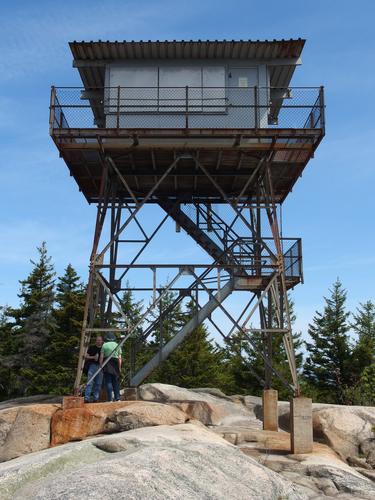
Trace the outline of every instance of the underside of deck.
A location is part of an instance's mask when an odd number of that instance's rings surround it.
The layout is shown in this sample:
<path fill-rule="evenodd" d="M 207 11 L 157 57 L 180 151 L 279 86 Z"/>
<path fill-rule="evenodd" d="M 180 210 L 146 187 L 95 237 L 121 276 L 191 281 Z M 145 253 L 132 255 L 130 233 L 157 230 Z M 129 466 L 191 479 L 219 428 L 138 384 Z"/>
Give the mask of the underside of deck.
<path fill-rule="evenodd" d="M 51 135 L 79 188 L 91 204 L 99 200 L 100 181 L 106 157 L 111 157 L 132 192 L 140 200 L 147 194 L 174 161 L 179 158 L 178 164 L 160 185 L 149 202 L 178 199 L 182 202 L 207 201 L 218 203 L 223 201 L 216 188 L 204 172 L 197 167 L 197 160 L 227 195 L 235 197 L 240 193 L 242 200 L 251 201 L 256 199 L 257 176 L 250 182 L 246 183 L 263 160 L 270 165 L 275 202 L 283 202 L 317 148 L 324 134 L 323 129 L 127 129 L 76 129 L 51 129 Z M 122 202 L 131 201 L 130 193 L 124 188 L 118 190 L 117 196 Z"/>

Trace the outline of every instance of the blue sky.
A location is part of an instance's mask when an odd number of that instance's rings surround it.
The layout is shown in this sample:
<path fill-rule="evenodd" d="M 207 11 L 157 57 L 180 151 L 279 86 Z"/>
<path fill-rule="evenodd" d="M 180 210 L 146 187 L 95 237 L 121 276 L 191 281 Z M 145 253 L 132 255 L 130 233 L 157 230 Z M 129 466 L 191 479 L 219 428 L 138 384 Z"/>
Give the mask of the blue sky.
<path fill-rule="evenodd" d="M 66 0 L 61 3 L 46 1 L 30 2 L 16 1 L 0 3 L 0 180 L 1 192 L 0 233 L 0 304 L 17 304 L 18 281 L 27 275 L 31 267 L 29 259 L 35 257 L 35 248 L 45 239 L 59 275 L 70 261 L 85 280 L 95 211 L 85 202 L 48 135 L 48 110 L 50 85 L 80 85 L 78 74 L 72 67 L 72 59 L 67 43 L 72 40 L 175 39 L 242 39 L 307 38 L 302 65 L 297 69 L 293 85 L 326 86 L 326 137 L 284 206 L 284 235 L 303 237 L 305 284 L 296 288 L 294 294 L 299 327 L 304 331 L 315 310 L 322 307 L 322 298 L 338 275 L 348 290 L 348 305 L 353 308 L 361 301 L 375 298 L 375 241 L 373 204 L 375 185 L 374 155 L 375 129 L 374 121 L 375 39 L 373 32 L 375 5 L 373 1 L 250 1 L 144 1 L 77 1 Z M 160 255 L 165 255 L 166 241 L 160 243 Z"/>

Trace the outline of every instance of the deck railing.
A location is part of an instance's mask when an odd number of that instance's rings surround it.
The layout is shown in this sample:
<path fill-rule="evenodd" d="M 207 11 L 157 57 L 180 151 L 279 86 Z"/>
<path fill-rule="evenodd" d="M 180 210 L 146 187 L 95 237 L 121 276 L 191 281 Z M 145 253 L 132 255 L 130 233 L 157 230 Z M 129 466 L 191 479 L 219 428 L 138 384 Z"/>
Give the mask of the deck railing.
<path fill-rule="evenodd" d="M 259 253 L 257 253 L 255 241 L 251 238 L 240 238 L 232 244 L 231 254 L 238 263 L 252 275 L 266 276 L 270 275 L 278 269 L 277 265 L 267 253 L 261 250 L 263 249 L 259 245 Z M 282 238 L 280 239 L 283 250 L 284 266 L 285 276 L 288 278 L 297 278 L 303 282 L 302 251 L 302 243 L 300 238 Z M 276 253 L 276 249 L 272 238 L 263 238 L 267 245 Z M 249 248 L 253 248 L 255 251 L 249 251 Z"/>
<path fill-rule="evenodd" d="M 324 129 L 324 87 L 290 87 L 286 88 L 264 87 L 187 87 L 105 87 L 88 89 L 77 87 L 51 87 L 50 124 L 51 131 L 56 129 L 123 128 L 192 128 L 256 129 L 260 128 L 307 129 Z"/>

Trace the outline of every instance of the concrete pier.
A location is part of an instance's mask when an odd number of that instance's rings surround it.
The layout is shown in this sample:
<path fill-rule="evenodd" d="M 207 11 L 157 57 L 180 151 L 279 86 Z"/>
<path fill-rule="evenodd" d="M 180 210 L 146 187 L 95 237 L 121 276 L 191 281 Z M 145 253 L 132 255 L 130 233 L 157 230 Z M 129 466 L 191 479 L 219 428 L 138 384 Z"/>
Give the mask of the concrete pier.
<path fill-rule="evenodd" d="M 298 454 L 311 453 L 313 448 L 313 438 L 312 415 L 312 402 L 311 398 L 300 397 L 294 398 L 291 402 L 290 411 L 291 448 L 291 454 Z"/>
<path fill-rule="evenodd" d="M 136 387 L 128 387 L 124 389 L 124 390 L 122 399 L 126 401 L 131 401 L 138 400 L 138 391 Z"/>
<path fill-rule="evenodd" d="M 84 398 L 79 396 L 67 396 L 63 397 L 62 407 L 63 411 L 66 410 L 73 408 L 80 408 L 84 406 Z"/>
<path fill-rule="evenodd" d="M 278 431 L 278 391 L 273 389 L 265 389 L 262 396 L 263 418 L 263 430 Z"/>

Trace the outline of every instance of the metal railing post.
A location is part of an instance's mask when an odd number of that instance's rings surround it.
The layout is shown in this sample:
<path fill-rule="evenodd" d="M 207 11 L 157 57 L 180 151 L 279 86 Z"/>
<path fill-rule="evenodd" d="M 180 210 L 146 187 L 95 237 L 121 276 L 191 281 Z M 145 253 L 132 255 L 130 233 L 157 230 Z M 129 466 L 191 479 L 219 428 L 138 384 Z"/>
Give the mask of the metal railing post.
<path fill-rule="evenodd" d="M 324 94 L 324 88 L 325 87 L 321 86 L 319 92 L 320 113 L 320 117 L 321 127 L 323 130 L 324 132 L 325 128 L 325 113 Z"/>
<path fill-rule="evenodd" d="M 120 100 L 121 88 L 122 87 L 118 86 L 117 91 L 117 127 L 115 128 L 119 129 L 120 121 Z"/>
<path fill-rule="evenodd" d="M 301 281 L 302 285 L 304 283 L 303 270 L 302 250 L 302 241 L 300 237 L 298 240 L 298 253 L 299 259 L 298 257 L 299 269 L 299 276 L 301 277 Z"/>
<path fill-rule="evenodd" d="M 60 105 L 60 109 L 59 124 L 59 128 L 61 129 L 63 128 L 63 124 L 64 116 L 63 112 L 61 108 L 61 107 Z"/>
<path fill-rule="evenodd" d="M 186 86 L 185 89 L 185 128 L 188 129 L 189 122 L 188 115 L 188 86 Z"/>
<path fill-rule="evenodd" d="M 254 86 L 254 115 L 255 125 L 255 129 L 257 129 L 259 124 L 259 120 L 258 111 L 259 113 L 258 104 L 258 87 L 256 86 Z"/>
<path fill-rule="evenodd" d="M 51 88 L 50 108 L 50 114 L 49 123 L 50 129 L 50 133 L 51 135 L 54 127 L 55 115 L 55 107 L 56 93 L 56 89 L 53 85 Z"/>

